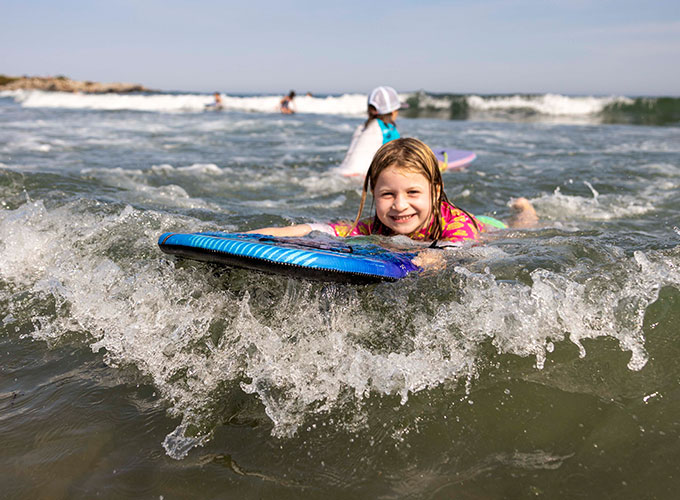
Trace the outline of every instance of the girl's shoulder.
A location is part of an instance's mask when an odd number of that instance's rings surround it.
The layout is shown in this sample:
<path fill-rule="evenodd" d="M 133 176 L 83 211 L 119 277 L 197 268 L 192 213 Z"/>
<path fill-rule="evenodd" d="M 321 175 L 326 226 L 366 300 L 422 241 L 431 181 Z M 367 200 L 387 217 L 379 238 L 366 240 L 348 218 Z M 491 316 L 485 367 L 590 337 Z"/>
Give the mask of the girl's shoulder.
<path fill-rule="evenodd" d="M 480 231 L 484 231 L 484 225 L 460 209 L 446 202 L 442 204 L 441 211 L 442 234 L 441 239 L 455 241 L 470 239 L 478 239 Z"/>
<path fill-rule="evenodd" d="M 470 220 L 472 219 L 462 210 L 451 203 L 446 201 L 441 204 L 441 217 L 445 220 L 461 219 Z"/>

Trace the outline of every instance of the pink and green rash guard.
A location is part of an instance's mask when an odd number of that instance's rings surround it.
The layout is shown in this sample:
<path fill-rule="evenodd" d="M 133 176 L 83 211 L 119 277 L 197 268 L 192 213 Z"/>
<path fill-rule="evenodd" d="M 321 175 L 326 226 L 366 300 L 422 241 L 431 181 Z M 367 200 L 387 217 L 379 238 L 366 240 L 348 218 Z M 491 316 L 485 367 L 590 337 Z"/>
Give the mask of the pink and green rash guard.
<path fill-rule="evenodd" d="M 442 234 L 439 240 L 458 242 L 466 240 L 477 240 L 481 232 L 487 231 L 487 225 L 474 218 L 479 228 L 474 227 L 473 219 L 460 209 L 444 201 L 441 207 L 441 218 Z M 363 219 L 350 233 L 351 223 L 344 222 L 325 224 L 310 224 L 313 230 L 318 230 L 341 237 L 379 234 L 373 231 L 374 223 L 373 219 Z M 427 228 L 419 230 L 416 234 L 410 236 L 412 240 L 432 240 L 430 233 L 434 221 L 431 221 Z M 388 233 L 381 233 L 388 236 Z"/>

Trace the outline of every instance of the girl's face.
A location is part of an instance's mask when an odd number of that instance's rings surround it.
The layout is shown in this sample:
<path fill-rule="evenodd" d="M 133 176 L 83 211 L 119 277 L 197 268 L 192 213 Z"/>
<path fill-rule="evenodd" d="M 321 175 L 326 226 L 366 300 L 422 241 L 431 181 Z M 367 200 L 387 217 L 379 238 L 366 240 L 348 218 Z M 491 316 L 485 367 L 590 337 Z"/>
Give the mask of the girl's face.
<path fill-rule="evenodd" d="M 377 216 L 382 223 L 397 234 L 409 235 L 424 227 L 430 221 L 432 209 L 432 203 L 429 183 L 426 177 L 420 173 L 410 172 L 391 165 L 379 174 L 373 193 Z"/>

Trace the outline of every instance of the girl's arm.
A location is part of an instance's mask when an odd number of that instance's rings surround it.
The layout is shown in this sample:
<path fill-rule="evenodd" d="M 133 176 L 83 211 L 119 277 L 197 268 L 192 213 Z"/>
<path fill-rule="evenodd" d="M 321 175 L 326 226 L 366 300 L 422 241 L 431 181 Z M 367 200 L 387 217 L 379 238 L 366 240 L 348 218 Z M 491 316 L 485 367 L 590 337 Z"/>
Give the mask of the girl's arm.
<path fill-rule="evenodd" d="M 272 236 L 288 237 L 300 237 L 308 235 L 312 230 L 311 226 L 307 224 L 297 224 L 297 225 L 281 227 L 270 227 L 247 231 L 247 233 L 260 234 Z"/>
<path fill-rule="evenodd" d="M 412 260 L 415 265 L 420 267 L 425 271 L 431 271 L 442 270 L 446 268 L 446 262 L 442 250 L 424 249 L 417 254 Z M 248 234 L 258 234 L 281 237 L 302 237 L 307 235 L 314 229 L 308 224 L 299 224 L 290 226 L 262 228 L 245 232 Z"/>

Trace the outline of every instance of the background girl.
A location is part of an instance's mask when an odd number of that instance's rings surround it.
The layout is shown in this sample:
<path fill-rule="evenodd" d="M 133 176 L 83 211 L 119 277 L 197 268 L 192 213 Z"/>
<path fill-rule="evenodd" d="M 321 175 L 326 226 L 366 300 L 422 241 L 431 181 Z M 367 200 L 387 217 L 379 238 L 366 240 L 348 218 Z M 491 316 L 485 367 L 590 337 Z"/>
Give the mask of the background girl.
<path fill-rule="evenodd" d="M 372 90 L 368 97 L 367 106 L 368 118 L 364 124 L 358 126 L 353 135 L 349 148 L 343 161 L 336 171 L 344 176 L 364 176 L 368 169 L 375 154 L 381 146 L 392 140 L 398 139 L 400 135 L 396 127 L 396 120 L 399 110 L 405 105 L 400 102 L 398 94 L 392 87 L 381 86 Z"/>

